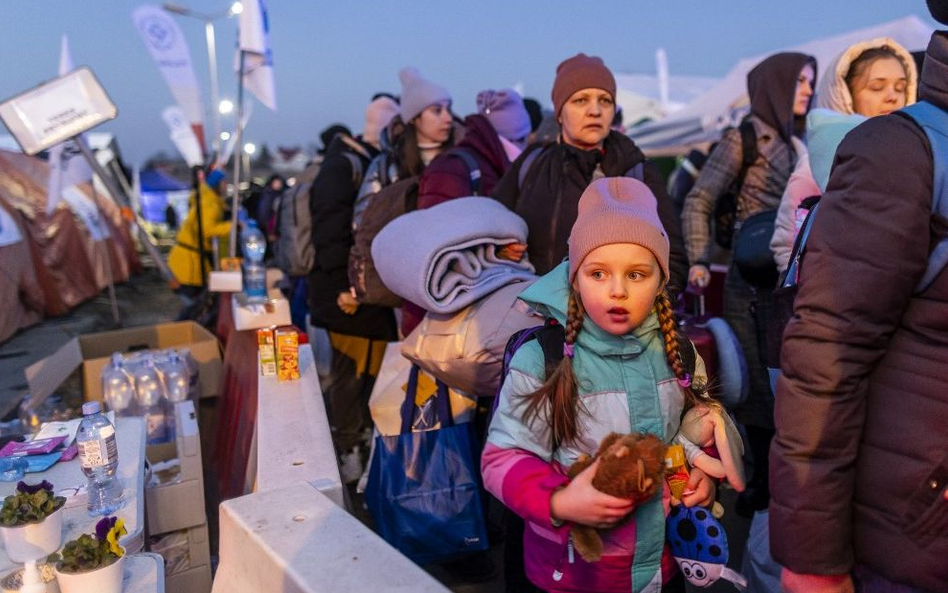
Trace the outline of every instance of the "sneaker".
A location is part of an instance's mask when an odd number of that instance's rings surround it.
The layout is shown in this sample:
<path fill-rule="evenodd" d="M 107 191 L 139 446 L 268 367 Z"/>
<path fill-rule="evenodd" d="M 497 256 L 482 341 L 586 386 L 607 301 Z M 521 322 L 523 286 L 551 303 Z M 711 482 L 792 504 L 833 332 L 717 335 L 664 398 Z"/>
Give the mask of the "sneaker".
<path fill-rule="evenodd" d="M 361 477 L 364 470 L 360 446 L 357 446 L 347 452 L 342 454 L 340 460 L 340 472 L 343 483 L 348 484 L 357 482 Z"/>

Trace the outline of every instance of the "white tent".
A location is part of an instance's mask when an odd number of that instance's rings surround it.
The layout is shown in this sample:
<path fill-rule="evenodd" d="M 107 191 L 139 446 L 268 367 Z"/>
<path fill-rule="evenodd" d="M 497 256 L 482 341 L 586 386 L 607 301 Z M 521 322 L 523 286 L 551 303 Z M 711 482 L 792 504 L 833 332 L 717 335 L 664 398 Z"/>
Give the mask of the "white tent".
<path fill-rule="evenodd" d="M 643 120 L 656 120 L 667 116 L 684 108 L 697 98 L 719 83 L 721 79 L 704 76 L 670 76 L 668 82 L 668 104 L 662 104 L 659 76 L 649 74 L 632 74 L 616 73 L 615 77 L 617 85 L 616 101 L 623 111 L 624 121 L 627 127 Z"/>
<path fill-rule="evenodd" d="M 799 45 L 741 59 L 717 85 L 698 97 L 685 108 L 664 119 L 639 125 L 630 130 L 630 135 L 643 150 L 652 155 L 685 153 L 690 147 L 718 140 L 723 130 L 728 127 L 735 126 L 748 111 L 748 98 L 746 92 L 746 77 L 748 72 L 765 57 L 778 51 L 797 51 L 815 56 L 818 62 L 820 78 L 825 74 L 825 69 L 832 60 L 849 46 L 860 41 L 881 37 L 890 37 L 911 51 L 923 50 L 927 47 L 933 28 L 917 17 L 913 15 L 879 25 L 815 40 Z"/>

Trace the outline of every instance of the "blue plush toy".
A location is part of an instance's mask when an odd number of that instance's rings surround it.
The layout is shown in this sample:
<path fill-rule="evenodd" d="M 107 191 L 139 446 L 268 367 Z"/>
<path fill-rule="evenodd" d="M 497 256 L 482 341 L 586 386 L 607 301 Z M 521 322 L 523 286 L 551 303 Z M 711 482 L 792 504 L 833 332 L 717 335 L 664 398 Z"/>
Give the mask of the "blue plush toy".
<path fill-rule="evenodd" d="M 727 567 L 729 551 L 726 533 L 721 525 L 708 509 L 701 507 L 686 508 L 683 504 L 671 507 L 666 526 L 666 535 L 671 547 L 671 551 L 687 581 L 697 587 L 705 588 L 722 578 L 733 583 L 737 587 L 742 590 L 746 588 L 746 581 L 743 576 Z"/>

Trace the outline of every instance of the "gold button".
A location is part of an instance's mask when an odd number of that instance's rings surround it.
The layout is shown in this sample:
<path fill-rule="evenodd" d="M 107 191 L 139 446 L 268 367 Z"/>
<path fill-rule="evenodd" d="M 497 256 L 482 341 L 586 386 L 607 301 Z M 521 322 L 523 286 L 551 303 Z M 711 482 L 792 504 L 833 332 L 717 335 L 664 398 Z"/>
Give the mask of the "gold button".
<path fill-rule="evenodd" d="M 933 479 L 929 482 L 929 484 L 932 490 L 936 490 L 939 488 L 939 484 L 937 480 Z"/>

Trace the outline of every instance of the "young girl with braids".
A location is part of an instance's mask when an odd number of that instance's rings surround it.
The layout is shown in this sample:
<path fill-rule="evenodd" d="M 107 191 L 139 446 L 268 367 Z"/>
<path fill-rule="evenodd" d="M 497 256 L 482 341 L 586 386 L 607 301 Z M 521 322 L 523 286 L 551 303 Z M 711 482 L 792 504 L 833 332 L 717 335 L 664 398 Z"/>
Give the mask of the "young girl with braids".
<path fill-rule="evenodd" d="M 656 199 L 646 185 L 631 178 L 601 178 L 583 192 L 569 239 L 569 258 L 524 291 L 520 298 L 565 328 L 564 360 L 554 369 L 546 369 L 542 349 L 537 341 L 527 342 L 513 355 L 481 460 L 485 487 L 525 521 L 524 556 L 527 577 L 545 591 L 632 592 L 684 591 L 684 583 L 665 544 L 665 521 L 669 492 L 639 505 L 598 492 L 591 483 L 598 461 L 570 482 L 564 472 L 581 454 L 593 454 L 608 433 L 651 433 L 670 443 L 678 431 L 683 410 L 690 405 L 710 402 L 701 382 L 689 376 L 681 360 L 674 316 L 665 289 L 668 277 L 669 241 L 657 213 Z M 603 528 L 604 554 L 599 562 L 587 563 L 571 548 L 570 525 L 576 523 Z M 711 504 L 715 485 L 702 471 L 694 470 L 682 501 L 687 506 Z"/>

